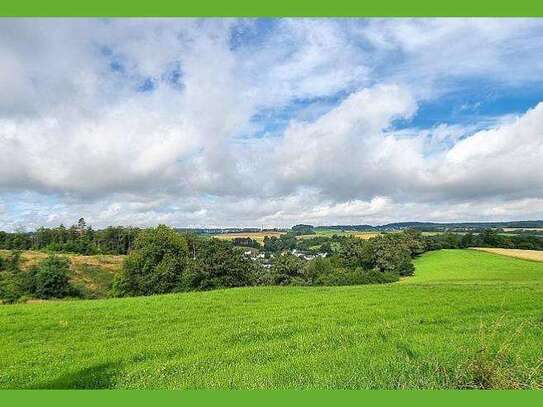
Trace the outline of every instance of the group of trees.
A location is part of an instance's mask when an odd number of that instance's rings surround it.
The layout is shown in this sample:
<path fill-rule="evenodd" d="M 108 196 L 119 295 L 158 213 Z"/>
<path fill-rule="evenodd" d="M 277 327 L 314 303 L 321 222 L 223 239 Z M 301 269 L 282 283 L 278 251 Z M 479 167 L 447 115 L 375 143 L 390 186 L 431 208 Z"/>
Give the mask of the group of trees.
<path fill-rule="evenodd" d="M 247 237 L 238 237 L 233 239 L 232 240 L 233 244 L 236 246 L 260 249 L 262 246 L 259 242 L 254 239 Z"/>
<path fill-rule="evenodd" d="M 165 226 L 143 230 L 136 239 L 132 250 L 125 260 L 122 272 L 115 281 L 113 291 L 117 296 L 151 295 L 172 292 L 258 285 L 338 285 L 384 283 L 396 281 L 402 276 L 412 275 L 414 268 L 411 258 L 425 251 L 420 234 L 409 232 L 383 235 L 366 241 L 355 238 L 343 238 L 340 250 L 326 258 L 321 257 L 307 261 L 289 253 L 276 253 L 271 267 L 267 268 L 244 254 L 244 249 L 235 246 L 231 241 L 180 234 Z"/>
<path fill-rule="evenodd" d="M 434 250 L 446 248 L 450 249 L 474 247 L 489 247 L 530 250 L 543 250 L 543 238 L 540 236 L 524 234 L 514 235 L 500 233 L 500 230 L 490 229 L 485 229 L 476 233 L 469 232 L 464 234 L 458 233 L 442 233 L 423 237 L 428 250 Z"/>
<path fill-rule="evenodd" d="M 122 296 L 147 295 L 183 291 L 197 290 L 254 285 L 258 278 L 258 264 L 245 255 L 243 249 L 236 247 L 229 241 L 210 238 L 204 238 L 189 234 L 182 235 L 162 224 L 156 228 L 147 229 L 141 232 L 136 239 L 132 250 L 125 260 L 122 271 L 114 282 L 113 291 L 115 295 Z"/>
<path fill-rule="evenodd" d="M 41 229 L 30 236 L 30 244 L 27 248 L 44 248 L 71 251 L 86 254 L 99 253 L 127 253 L 122 270 L 113 283 L 112 294 L 118 296 L 152 295 L 173 292 L 259 285 L 339 285 L 389 283 L 414 273 L 413 258 L 429 250 L 462 248 L 475 246 L 529 249 L 543 249 L 543 238 L 524 235 L 517 236 L 504 235 L 494 230 L 484 230 L 479 233 L 442 233 L 428 236 L 413 230 L 382 234 L 367 240 L 346 236 L 319 236 L 297 239 L 294 233 L 265 239 L 263 249 L 271 256 L 272 262 L 264 264 L 245 255 L 246 247 L 259 248 L 259 244 L 251 239 L 239 239 L 234 242 L 179 232 L 164 225 L 139 231 L 129 228 L 109 228 L 99 231 L 93 230 L 81 221 L 72 228 Z M 19 252 L 13 251 L 11 255 L 0 259 L 0 298 L 4 302 L 15 302 L 24 297 L 43 298 L 59 298 L 79 295 L 69 282 L 69 259 L 52 254 L 28 271 L 21 272 Z M 308 261 L 291 254 L 294 248 L 324 255 Z M 23 235 L 17 234 L 4 234 L 3 244 L 19 244 Z M 298 231 L 308 232 L 305 224 Z"/>
<path fill-rule="evenodd" d="M 20 252 L 14 251 L 6 258 L 0 257 L 0 301 L 6 303 L 12 303 L 17 302 L 24 298 L 36 298 L 43 299 L 71 297 L 79 296 L 79 292 L 69 283 L 69 270 L 70 264 L 68 259 L 52 254 L 27 271 L 22 271 L 20 263 Z"/>
<path fill-rule="evenodd" d="M 131 247 L 139 229 L 131 227 L 109 227 L 99 230 L 95 230 L 86 224 L 85 219 L 81 218 L 78 223 L 67 228 L 63 224 L 55 228 L 40 228 L 33 232 L 19 232 L 9 233 L 0 231 L 0 249 L 17 250 L 44 250 L 75 253 L 86 255 L 103 254 L 127 254 Z"/>

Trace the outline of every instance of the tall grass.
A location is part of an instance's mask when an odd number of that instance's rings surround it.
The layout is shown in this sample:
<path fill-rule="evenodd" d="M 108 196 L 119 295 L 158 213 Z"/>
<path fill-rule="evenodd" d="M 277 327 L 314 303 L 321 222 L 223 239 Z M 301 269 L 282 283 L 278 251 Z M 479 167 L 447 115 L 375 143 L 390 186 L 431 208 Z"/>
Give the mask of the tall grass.
<path fill-rule="evenodd" d="M 363 388 L 541 388 L 543 381 L 543 308 L 542 263 L 528 262 L 480 252 L 454 250 L 430 253 L 417 260 L 417 276 L 412 281 L 380 286 L 334 287 L 258 287 L 136 298 L 0 306 L 0 388 L 241 388 L 245 389 L 308 388 L 358 389 Z M 487 278 L 486 273 L 501 271 L 506 278 Z M 520 284 L 511 276 L 518 272 Z M 525 262 L 535 266 L 525 269 Z"/>

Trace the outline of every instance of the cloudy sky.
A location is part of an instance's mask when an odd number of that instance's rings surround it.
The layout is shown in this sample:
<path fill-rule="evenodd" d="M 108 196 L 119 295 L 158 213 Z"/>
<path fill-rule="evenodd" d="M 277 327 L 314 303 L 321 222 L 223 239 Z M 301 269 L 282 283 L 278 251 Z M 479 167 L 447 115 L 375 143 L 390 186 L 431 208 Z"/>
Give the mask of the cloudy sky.
<path fill-rule="evenodd" d="M 0 19 L 0 230 L 74 223 L 82 215 L 94 226 L 170 224 L 176 226 L 288 226 L 302 221 L 317 224 L 373 224 L 412 220 L 445 221 L 543 219 L 543 19 L 157 19 Z"/>

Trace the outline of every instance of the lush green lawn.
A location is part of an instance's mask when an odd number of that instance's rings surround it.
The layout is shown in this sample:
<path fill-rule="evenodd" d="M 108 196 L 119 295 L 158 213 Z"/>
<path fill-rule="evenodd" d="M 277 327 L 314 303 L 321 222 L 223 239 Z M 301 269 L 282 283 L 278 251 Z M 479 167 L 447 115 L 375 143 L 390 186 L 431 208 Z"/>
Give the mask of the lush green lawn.
<path fill-rule="evenodd" d="M 383 286 L 313 288 L 291 287 L 247 288 L 142 298 L 46 303 L 0 307 L 0 387 L 11 388 L 288 388 L 388 388 L 535 387 L 543 385 L 543 279 L 543 263 L 528 262 L 487 253 L 457 250 L 430 253 L 417 260 L 417 276 L 409 281 Z"/>
<path fill-rule="evenodd" d="M 518 259 L 501 255 L 487 253 L 475 250 L 440 250 L 440 251 L 428 253 L 416 261 L 417 272 L 415 276 L 401 281 L 408 284 L 439 283 L 453 284 L 464 283 L 476 284 L 505 282 L 512 283 L 527 283 L 531 286 L 535 283 L 543 284 L 543 263 L 539 262 Z"/>

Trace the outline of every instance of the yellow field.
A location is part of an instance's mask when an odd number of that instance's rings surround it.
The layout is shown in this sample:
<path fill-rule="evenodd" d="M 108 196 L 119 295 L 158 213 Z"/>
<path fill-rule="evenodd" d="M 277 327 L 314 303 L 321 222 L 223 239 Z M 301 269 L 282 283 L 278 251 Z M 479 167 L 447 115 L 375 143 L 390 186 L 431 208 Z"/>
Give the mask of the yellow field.
<path fill-rule="evenodd" d="M 381 233 L 373 232 L 354 232 L 353 231 L 352 236 L 362 239 L 369 239 L 377 236 Z"/>
<path fill-rule="evenodd" d="M 57 253 L 60 256 L 64 256 L 69 258 L 73 267 L 77 269 L 83 266 L 98 267 L 113 272 L 120 270 L 124 256 L 120 255 L 103 255 L 85 256 L 81 255 Z M 26 270 L 31 267 L 38 264 L 38 263 L 49 255 L 47 252 L 35 251 L 21 251 L 21 265 L 23 270 Z M 0 256 L 6 257 L 12 252 L 8 250 L 0 250 Z"/>
<path fill-rule="evenodd" d="M 265 236 L 272 237 L 278 237 L 286 233 L 285 232 L 269 231 L 265 231 L 263 232 L 238 232 L 218 234 L 213 236 L 214 237 L 220 239 L 228 240 L 232 240 L 236 238 L 250 238 L 255 240 L 262 244 Z"/>
<path fill-rule="evenodd" d="M 475 248 L 473 249 L 477 250 L 493 253 L 507 256 L 517 258 L 523 259 L 543 262 L 543 251 L 533 250 L 510 249 L 494 248 Z"/>
<path fill-rule="evenodd" d="M 512 232 L 524 230 L 525 231 L 543 231 L 543 228 L 503 228 L 503 231 L 508 232 Z"/>
<path fill-rule="evenodd" d="M 69 258 L 71 263 L 70 270 L 70 281 L 75 285 L 84 290 L 88 295 L 98 298 L 105 296 L 115 274 L 121 270 L 124 256 L 120 255 L 102 255 L 86 256 L 71 254 L 65 254 L 59 253 L 58 255 Z M 27 271 L 30 267 L 38 265 L 39 262 L 47 257 L 49 253 L 37 251 L 21 251 L 21 267 L 23 271 Z M 7 250 L 0 250 L 0 256 L 7 257 L 11 252 Z"/>

